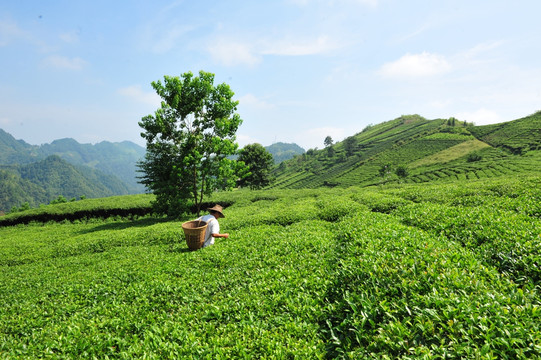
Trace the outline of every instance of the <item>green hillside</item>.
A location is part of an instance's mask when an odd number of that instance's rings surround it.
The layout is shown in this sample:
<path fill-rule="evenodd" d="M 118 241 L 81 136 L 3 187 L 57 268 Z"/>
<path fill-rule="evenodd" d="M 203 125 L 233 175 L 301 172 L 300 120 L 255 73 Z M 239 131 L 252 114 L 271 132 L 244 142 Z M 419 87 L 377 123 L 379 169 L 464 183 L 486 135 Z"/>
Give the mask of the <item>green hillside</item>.
<path fill-rule="evenodd" d="M 304 154 L 305 150 L 296 144 L 292 143 L 288 143 L 278 142 L 264 148 L 273 155 L 274 162 L 277 164 L 292 158 L 296 155 Z"/>
<path fill-rule="evenodd" d="M 89 144 L 81 144 L 72 139 L 61 139 L 53 141 L 51 144 L 45 144 L 40 147 L 40 152 L 46 156 L 53 155 L 57 155 L 73 164 L 80 165 L 84 165 L 107 174 L 113 175 L 125 182 L 131 193 L 144 192 L 144 186 L 137 182 L 137 170 L 136 163 L 144 157 L 145 149 L 131 142 L 127 141 L 116 143 L 105 141 L 93 145 Z"/>
<path fill-rule="evenodd" d="M 521 154 L 533 150 L 541 150 L 541 111 L 534 114 L 514 121 L 491 125 L 472 127 L 470 130 L 474 136 L 492 146 L 505 149 L 515 154 Z"/>
<path fill-rule="evenodd" d="M 38 154 L 38 148 L 27 143 L 21 140 L 17 140 L 8 133 L 1 129 L 0 130 L 0 165 L 23 164 L 33 162 L 39 159 Z"/>
<path fill-rule="evenodd" d="M 129 193 L 127 186 L 115 177 L 86 167 L 78 167 L 68 163 L 56 155 L 52 155 L 40 161 L 23 165 L 0 166 L 0 211 L 8 212 L 13 206 L 18 207 L 27 201 L 32 208 L 42 204 L 47 204 L 61 195 L 69 199 L 84 196 L 92 198 L 103 197 Z"/>
<path fill-rule="evenodd" d="M 429 120 L 417 115 L 403 116 L 394 120 L 366 128 L 362 131 L 328 148 L 303 154 L 285 162 L 274 170 L 275 181 L 273 188 L 314 188 L 322 186 L 367 186 L 376 184 L 397 182 L 410 183 L 467 179 L 487 178 L 504 175 L 511 176 L 524 172 L 539 172 L 541 168 L 541 113 L 537 113 L 525 118 L 501 124 L 482 126 L 473 126 L 453 118 Z"/>
<path fill-rule="evenodd" d="M 137 183 L 137 173 L 136 162 L 144 157 L 145 149 L 137 144 L 127 141 L 114 143 L 105 141 L 95 144 L 81 144 L 74 140 L 69 138 L 56 140 L 49 144 L 35 145 L 28 144 L 22 140 L 17 140 L 8 133 L 0 129 L 0 165 L 16 165 L 27 164 L 41 160 L 51 155 L 56 155 L 74 165 L 88 167 L 116 177 L 128 187 L 130 193 L 139 193 L 144 191 L 144 187 Z"/>
<path fill-rule="evenodd" d="M 393 184 L 364 187 L 219 192 L 206 201 L 225 204 L 226 218 L 220 220 L 221 231 L 231 234 L 229 239 L 217 239 L 215 246 L 189 252 L 181 231 L 181 224 L 192 216 L 176 219 L 148 216 L 112 217 L 101 219 L 103 209 L 119 216 L 122 209 L 148 208 L 148 194 L 46 206 L 39 210 L 44 222 L 0 227 L 0 357 L 8 359 L 108 359 L 367 359 L 538 359 L 541 355 L 541 176 L 526 176 L 523 172 L 520 177 L 418 184 Z M 66 215 L 70 211 L 88 213 L 86 218 L 72 217 L 73 221 L 50 222 L 45 213 Z M 28 212 L 37 216 L 38 208 Z"/>

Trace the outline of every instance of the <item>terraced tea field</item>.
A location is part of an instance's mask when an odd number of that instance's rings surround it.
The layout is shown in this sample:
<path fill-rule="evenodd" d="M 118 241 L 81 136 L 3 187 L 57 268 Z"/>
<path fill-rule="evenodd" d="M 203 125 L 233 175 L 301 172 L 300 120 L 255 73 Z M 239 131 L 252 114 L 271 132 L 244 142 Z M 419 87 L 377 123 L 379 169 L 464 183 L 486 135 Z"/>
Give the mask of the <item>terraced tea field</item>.
<path fill-rule="evenodd" d="M 394 120 L 368 127 L 362 131 L 322 150 L 313 149 L 307 153 L 285 162 L 273 171 L 277 180 L 269 188 L 301 188 L 368 186 L 386 183 L 422 183 L 493 178 L 501 176 L 516 176 L 520 174 L 541 175 L 541 111 L 524 118 L 499 124 L 480 126 L 476 126 L 452 119 L 442 119 L 428 120 L 418 115 L 402 116 Z M 398 168 L 406 169 L 407 173 L 402 176 L 395 174 Z M 388 169 L 382 174 L 382 168 Z"/>
<path fill-rule="evenodd" d="M 541 298 L 540 291 L 541 247 L 541 176 L 526 176 L 424 184 L 407 183 L 355 188 L 243 191 L 219 193 L 207 201 L 226 204 L 226 218 L 220 220 L 221 230 L 230 233 L 230 239 L 218 239 L 214 246 L 190 253 L 181 235 L 180 224 L 191 217 L 172 219 L 143 215 L 124 217 L 111 202 L 86 200 L 72 204 L 55 205 L 14 215 L 10 226 L 3 220 L 0 235 L 0 358 L 15 359 L 60 358 L 197 358 L 220 359 L 346 358 L 409 359 L 414 358 L 529 359 L 541 357 Z M 149 197 L 126 197 L 113 200 L 123 210 L 148 208 Z M 41 222 L 46 213 L 62 214 L 67 220 Z M 113 217 L 94 217 L 96 208 L 106 209 Z M 70 212 L 82 211 L 86 207 L 86 218 L 70 217 Z"/>

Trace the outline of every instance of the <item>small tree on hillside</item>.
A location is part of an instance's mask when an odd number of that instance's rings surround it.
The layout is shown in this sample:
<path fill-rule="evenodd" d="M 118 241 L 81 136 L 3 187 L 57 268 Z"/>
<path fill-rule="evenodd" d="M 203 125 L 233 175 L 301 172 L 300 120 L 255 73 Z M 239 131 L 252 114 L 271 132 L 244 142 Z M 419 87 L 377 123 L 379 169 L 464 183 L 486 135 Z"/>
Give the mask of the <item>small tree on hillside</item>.
<path fill-rule="evenodd" d="M 345 151 L 347 156 L 350 156 L 354 154 L 355 150 L 356 141 L 355 137 L 352 136 L 345 139 L 344 144 Z"/>
<path fill-rule="evenodd" d="M 235 112 L 239 101 L 232 101 L 234 93 L 226 83 L 214 86 L 214 74 L 200 71 L 198 76 L 194 76 L 190 71 L 178 77 L 164 76 L 164 82 L 158 81 L 152 82 L 152 86 L 163 100 L 160 107 L 154 114 L 143 117 L 139 124 L 144 131 L 141 135 L 146 141 L 147 152 L 145 158 L 138 164 L 142 174 L 140 182 L 156 195 L 155 207 L 158 212 L 173 215 L 184 213 L 194 204 L 198 214 L 204 197 L 218 188 L 230 188 L 234 186 L 237 174 L 245 166 L 227 157 L 235 153 L 238 146 L 235 141 L 235 134 L 242 121 L 239 115 Z"/>
<path fill-rule="evenodd" d="M 327 136 L 324 140 L 324 144 L 326 148 L 328 158 L 329 157 L 333 157 L 335 153 L 335 151 L 333 147 L 332 148 L 333 143 L 334 143 L 332 138 L 330 137 L 332 136 Z"/>
<path fill-rule="evenodd" d="M 329 147 L 333 145 L 333 138 L 332 140 L 331 136 L 327 136 L 324 140 L 324 143 L 325 147 Z"/>
<path fill-rule="evenodd" d="M 258 189 L 268 185 L 271 183 L 271 177 L 270 172 L 274 164 L 272 155 L 261 145 L 257 143 L 247 145 L 239 151 L 239 156 L 238 160 L 246 164 L 249 170 L 249 174 L 238 181 L 238 186 L 249 187 L 252 189 Z"/>
<path fill-rule="evenodd" d="M 409 173 L 408 169 L 406 165 L 399 165 L 395 170 L 396 175 L 400 178 L 406 178 L 409 174 Z"/>

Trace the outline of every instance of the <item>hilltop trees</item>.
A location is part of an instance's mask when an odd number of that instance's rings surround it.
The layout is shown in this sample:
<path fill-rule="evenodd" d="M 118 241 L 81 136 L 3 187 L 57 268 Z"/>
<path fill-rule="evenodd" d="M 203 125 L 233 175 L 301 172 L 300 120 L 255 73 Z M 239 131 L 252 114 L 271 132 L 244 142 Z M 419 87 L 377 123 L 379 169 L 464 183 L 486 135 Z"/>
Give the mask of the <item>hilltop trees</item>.
<path fill-rule="evenodd" d="M 324 140 L 324 143 L 325 147 L 329 147 L 333 145 L 333 140 L 331 136 L 327 136 Z"/>
<path fill-rule="evenodd" d="M 244 162 L 248 168 L 250 173 L 245 177 L 238 181 L 238 186 L 246 186 L 252 189 L 258 189 L 270 184 L 271 180 L 270 172 L 274 163 L 272 155 L 261 145 L 256 143 L 250 145 L 246 145 L 240 152 L 238 160 Z"/>
<path fill-rule="evenodd" d="M 155 207 L 158 212 L 173 215 L 187 212 L 191 202 L 199 213 L 204 195 L 208 195 L 218 188 L 225 189 L 233 187 L 237 176 L 244 168 L 244 164 L 227 158 L 236 152 L 238 146 L 236 142 L 235 134 L 242 121 L 239 115 L 235 112 L 238 102 L 232 99 L 234 93 L 226 83 L 214 86 L 214 74 L 200 71 L 198 76 L 194 76 L 190 71 L 178 77 L 164 76 L 164 82 L 158 81 L 152 82 L 152 86 L 163 100 L 160 107 L 154 114 L 143 117 L 139 124 L 144 131 L 141 135 L 147 142 L 147 154 L 139 164 L 141 174 L 140 182 L 156 195 Z"/>
<path fill-rule="evenodd" d="M 333 147 L 332 146 L 334 142 L 331 136 L 327 136 L 324 140 L 324 144 L 327 152 L 328 157 L 333 157 L 335 153 L 335 151 Z"/>

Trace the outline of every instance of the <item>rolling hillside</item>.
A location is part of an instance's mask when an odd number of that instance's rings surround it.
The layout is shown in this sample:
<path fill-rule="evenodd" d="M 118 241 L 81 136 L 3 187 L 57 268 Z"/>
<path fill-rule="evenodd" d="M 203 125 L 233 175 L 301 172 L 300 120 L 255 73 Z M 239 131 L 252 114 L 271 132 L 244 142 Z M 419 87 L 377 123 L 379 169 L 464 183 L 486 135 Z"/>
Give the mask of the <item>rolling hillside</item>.
<path fill-rule="evenodd" d="M 69 199 L 83 196 L 93 198 L 129 194 L 129 189 L 124 183 L 114 176 L 86 167 L 72 165 L 54 154 L 42 160 L 30 164 L 16 165 L 6 165 L 0 166 L 0 211 L 6 212 L 27 202 L 31 208 L 43 204 L 47 204 L 61 195 Z"/>
<path fill-rule="evenodd" d="M 277 188 L 313 188 L 321 186 L 366 186 L 391 182 L 414 183 L 486 178 L 505 175 L 513 176 L 519 172 L 538 172 L 541 167 L 541 111 L 527 117 L 505 123 L 485 126 L 474 126 L 453 118 L 429 120 L 417 115 L 402 116 L 394 120 L 366 128 L 362 131 L 328 148 L 303 154 L 285 162 L 275 169 L 274 174 L 276 181 L 272 187 Z"/>
<path fill-rule="evenodd" d="M 0 129 L 0 165 L 18 165 L 27 164 L 42 160 L 51 155 L 57 155 L 73 165 L 84 166 L 116 177 L 128 187 L 130 193 L 140 193 L 144 191 L 144 187 L 136 181 L 136 162 L 144 156 L 146 150 L 137 144 L 127 141 L 114 143 L 106 141 L 95 144 L 80 144 L 76 140 L 69 138 L 56 140 L 49 144 L 31 145 L 22 140 L 17 140 L 10 134 Z"/>

